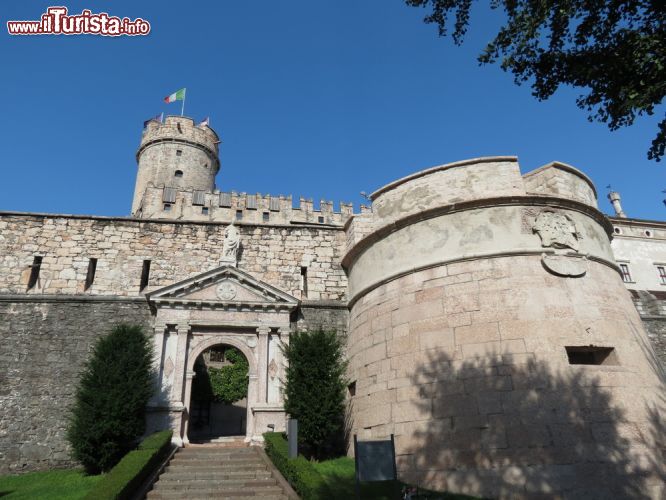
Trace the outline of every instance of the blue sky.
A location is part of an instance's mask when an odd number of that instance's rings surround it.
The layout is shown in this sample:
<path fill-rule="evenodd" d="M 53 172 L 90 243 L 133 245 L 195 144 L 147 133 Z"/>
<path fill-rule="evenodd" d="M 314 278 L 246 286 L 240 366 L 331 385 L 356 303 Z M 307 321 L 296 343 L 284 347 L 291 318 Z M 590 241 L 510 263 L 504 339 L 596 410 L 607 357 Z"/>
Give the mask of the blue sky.
<path fill-rule="evenodd" d="M 470 32 L 462 48 L 438 36 L 435 26 L 422 23 L 424 11 L 406 6 L 402 0 L 273 1 L 86 1 L 61 2 L 74 14 L 85 8 L 122 17 L 142 17 L 151 23 L 152 31 L 148 37 L 49 36 L 13 37 L 6 34 L 6 19 L 38 19 L 52 2 L 3 1 L 0 93 L 4 98 L 0 131 L 4 177 L 0 185 L 0 210 L 110 215 L 129 214 L 136 170 L 135 154 L 144 120 L 161 112 L 179 115 L 181 103 L 163 104 L 162 97 L 187 86 L 186 114 L 200 120 L 207 115 L 222 138 L 219 189 L 299 196 L 337 201 L 362 202 L 359 191 L 371 192 L 389 181 L 427 167 L 467 158 L 492 155 L 518 155 L 523 173 L 557 159 L 586 171 L 599 189 L 601 210 L 611 212 L 604 189 L 609 183 L 622 194 L 625 211 L 634 218 L 664 219 L 665 163 L 648 162 L 645 154 L 656 131 L 657 117 L 640 119 L 633 127 L 610 133 L 604 124 L 587 122 L 586 114 L 575 106 L 576 90 L 563 89 L 545 103 L 533 99 L 529 86 L 515 87 L 511 77 L 495 65 L 479 67 L 475 57 L 495 32 L 501 19 L 484 7 L 475 10 Z"/>

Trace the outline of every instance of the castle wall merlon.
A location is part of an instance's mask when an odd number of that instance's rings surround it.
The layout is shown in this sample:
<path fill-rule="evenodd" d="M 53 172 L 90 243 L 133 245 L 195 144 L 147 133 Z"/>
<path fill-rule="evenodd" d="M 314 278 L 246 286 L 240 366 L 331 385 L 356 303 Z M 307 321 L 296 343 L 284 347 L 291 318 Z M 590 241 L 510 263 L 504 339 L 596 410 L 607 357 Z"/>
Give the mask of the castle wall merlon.
<path fill-rule="evenodd" d="M 561 162 L 555 161 L 534 170 L 523 175 L 523 179 L 527 193 L 553 196 L 577 200 L 597 208 L 597 192 L 590 178 L 576 168 Z"/>
<path fill-rule="evenodd" d="M 409 182 L 420 177 L 427 176 L 433 173 L 454 168 L 483 163 L 512 162 L 518 162 L 517 156 L 493 156 L 489 157 L 481 157 L 453 162 L 432 167 L 422 170 L 396 180 L 378 189 L 369 196 L 373 202 L 377 197 L 386 192 L 396 188 L 402 184 Z"/>
<path fill-rule="evenodd" d="M 493 198 L 501 196 L 525 196 L 525 190 L 516 157 L 490 157 L 461 161 L 427 169 L 385 186 L 371 195 L 372 200 L 373 224 L 377 229 L 391 224 L 403 217 L 441 206 L 456 204 L 475 200 Z"/>

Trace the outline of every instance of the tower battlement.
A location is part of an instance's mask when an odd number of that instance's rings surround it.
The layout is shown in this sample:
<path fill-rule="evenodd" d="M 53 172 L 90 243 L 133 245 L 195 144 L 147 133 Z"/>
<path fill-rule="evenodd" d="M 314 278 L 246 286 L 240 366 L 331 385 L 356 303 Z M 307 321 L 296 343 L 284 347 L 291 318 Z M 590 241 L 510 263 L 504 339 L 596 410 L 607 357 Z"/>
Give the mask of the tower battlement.
<path fill-rule="evenodd" d="M 193 144 L 208 149 L 211 155 L 216 157 L 219 153 L 219 144 L 222 142 L 216 132 L 208 126 L 197 126 L 191 117 L 171 116 L 167 116 L 162 124 L 154 120 L 149 122 L 142 137 L 141 142 L 136 154 L 137 162 L 139 161 L 141 153 L 148 147 L 159 142 L 180 142 Z M 216 166 L 219 168 L 219 161 Z"/>
<path fill-rule="evenodd" d="M 255 224 L 320 224 L 342 226 L 354 213 L 353 203 L 340 202 L 336 207 L 332 201 L 320 200 L 317 210 L 313 199 L 301 197 L 297 200 L 290 196 L 239 192 L 204 191 L 188 189 L 177 189 L 162 185 L 149 185 L 146 189 L 143 202 L 144 208 L 141 217 L 151 219 L 172 219 L 219 222 L 226 223 L 233 221 Z M 361 205 L 361 211 L 368 208 Z"/>

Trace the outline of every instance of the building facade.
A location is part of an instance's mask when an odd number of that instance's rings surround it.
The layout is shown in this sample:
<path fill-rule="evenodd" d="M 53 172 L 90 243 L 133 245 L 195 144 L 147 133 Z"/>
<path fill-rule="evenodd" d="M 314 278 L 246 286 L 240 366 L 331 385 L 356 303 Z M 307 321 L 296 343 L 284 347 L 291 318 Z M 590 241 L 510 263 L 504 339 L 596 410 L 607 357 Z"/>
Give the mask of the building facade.
<path fill-rule="evenodd" d="M 664 409 L 663 370 L 645 331 L 654 313 L 642 311 L 623 282 L 623 259 L 638 267 L 639 258 L 617 233 L 641 222 L 604 216 L 597 208 L 597 194 L 591 181 L 577 169 L 557 162 L 522 175 L 516 157 L 477 158 L 424 170 L 380 188 L 371 196 L 373 205 L 353 214 L 352 205 L 321 202 L 318 210 L 305 198 L 295 208 L 290 197 L 218 191 L 214 179 L 220 168 L 218 135 L 186 117 L 167 117 L 165 123 L 149 123 L 137 153 L 138 172 L 131 217 L 119 218 L 0 212 L 0 296 L 2 355 L 8 366 L 0 395 L 0 462 L 6 471 L 25 470 L 71 464 L 65 439 L 66 417 L 81 367 L 95 339 L 119 319 L 141 324 L 154 335 L 156 391 L 148 409 L 149 430 L 171 427 L 177 444 L 188 444 L 194 362 L 208 349 L 221 345 L 236 347 L 247 359 L 250 367 L 245 440 L 257 443 L 269 428 L 284 429 L 285 417 L 280 383 L 285 367 L 280 347 L 294 332 L 316 328 L 334 329 L 345 338 L 349 368 L 349 426 L 363 440 L 395 435 L 400 478 L 423 486 L 490 496 L 529 496 L 552 493 L 579 498 L 582 493 L 631 497 L 662 495 L 663 430 L 658 416 Z M 663 345 L 661 331 L 651 337 L 655 346 Z"/>

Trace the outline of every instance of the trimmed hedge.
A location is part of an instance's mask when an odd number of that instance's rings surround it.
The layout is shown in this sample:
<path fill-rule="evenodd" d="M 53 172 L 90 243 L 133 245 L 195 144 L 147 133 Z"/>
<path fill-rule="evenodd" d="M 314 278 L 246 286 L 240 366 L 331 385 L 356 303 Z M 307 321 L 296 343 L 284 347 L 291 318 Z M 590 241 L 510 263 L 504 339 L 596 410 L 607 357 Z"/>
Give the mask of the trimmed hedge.
<path fill-rule="evenodd" d="M 167 430 L 150 435 L 140 444 L 137 450 L 131 451 L 124 456 L 117 465 L 112 468 L 93 488 L 84 499 L 88 500 L 105 500 L 128 499 L 132 497 L 150 474 L 155 470 L 171 449 L 172 430 Z"/>
<path fill-rule="evenodd" d="M 305 500 L 315 500 L 321 498 L 329 498 L 327 485 L 321 475 L 317 472 L 309 461 L 301 455 L 294 459 L 288 458 L 288 444 L 285 436 L 281 433 L 274 432 L 263 434 L 265 442 L 265 451 L 276 467 L 299 495 Z"/>

